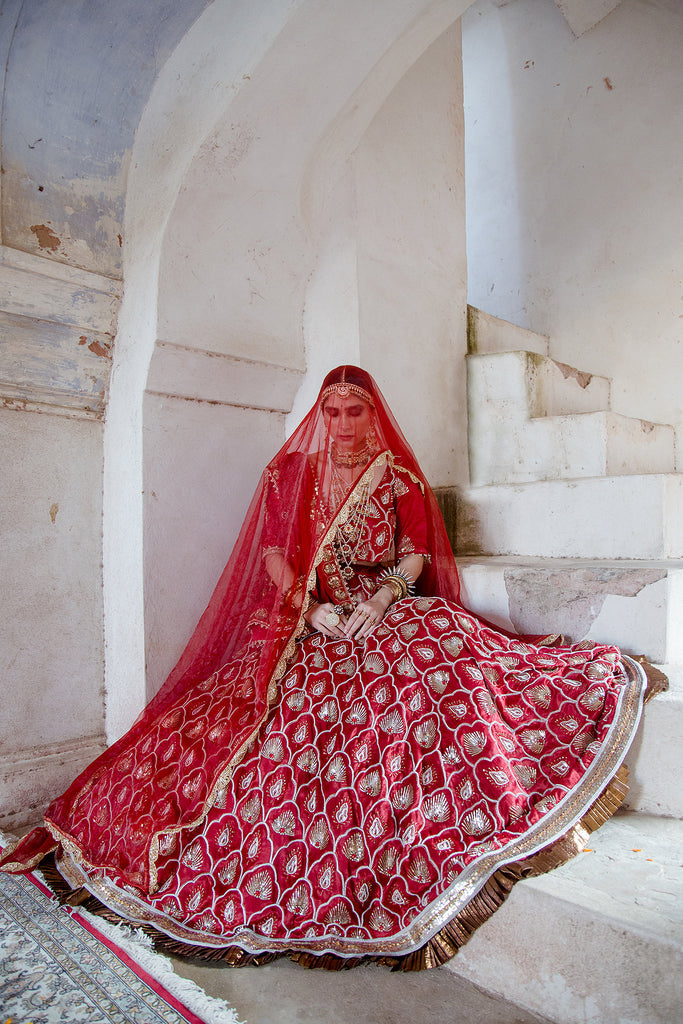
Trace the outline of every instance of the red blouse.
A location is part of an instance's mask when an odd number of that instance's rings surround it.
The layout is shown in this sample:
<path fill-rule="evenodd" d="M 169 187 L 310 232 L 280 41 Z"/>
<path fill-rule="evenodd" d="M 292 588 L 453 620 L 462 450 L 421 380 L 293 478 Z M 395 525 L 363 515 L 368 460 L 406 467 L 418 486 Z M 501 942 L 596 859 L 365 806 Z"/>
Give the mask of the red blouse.
<path fill-rule="evenodd" d="M 378 575 L 384 568 L 395 565 L 397 561 L 409 554 L 416 554 L 428 557 L 427 532 L 424 497 L 420 487 L 405 470 L 398 466 L 387 464 L 383 477 L 370 496 L 360 538 L 354 540 L 354 560 L 351 568 L 354 572 L 344 574 L 345 567 L 333 538 L 324 547 L 322 561 L 318 569 L 318 585 L 314 599 L 344 605 L 353 604 L 375 592 Z"/>

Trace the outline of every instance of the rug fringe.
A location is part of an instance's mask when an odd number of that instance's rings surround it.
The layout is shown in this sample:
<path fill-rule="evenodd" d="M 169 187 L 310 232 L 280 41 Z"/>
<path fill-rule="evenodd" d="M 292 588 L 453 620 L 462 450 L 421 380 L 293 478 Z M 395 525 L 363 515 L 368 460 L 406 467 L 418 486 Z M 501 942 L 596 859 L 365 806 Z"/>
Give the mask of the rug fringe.
<path fill-rule="evenodd" d="M 115 925 L 85 910 L 82 915 L 102 934 L 129 955 L 140 966 L 186 1007 L 208 1024 L 245 1024 L 238 1019 L 236 1010 L 223 1000 L 210 996 L 195 982 L 176 973 L 173 965 L 169 959 L 155 950 L 152 938 L 131 923 L 119 923 Z"/>

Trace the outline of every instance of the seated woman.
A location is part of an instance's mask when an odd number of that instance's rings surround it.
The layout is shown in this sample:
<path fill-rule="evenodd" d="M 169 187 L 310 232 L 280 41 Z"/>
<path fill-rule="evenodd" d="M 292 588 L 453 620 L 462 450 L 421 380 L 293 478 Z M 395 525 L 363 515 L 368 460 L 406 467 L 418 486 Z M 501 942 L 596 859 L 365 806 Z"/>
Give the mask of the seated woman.
<path fill-rule="evenodd" d="M 504 898 L 516 878 L 553 867 L 585 845 L 585 832 L 613 812 L 626 790 L 618 773 L 639 719 L 645 681 L 642 669 L 611 646 L 561 643 L 559 637 L 520 638 L 493 627 L 460 606 L 455 564 L 433 494 L 372 378 L 359 368 L 344 365 L 327 375 L 315 406 L 267 468 L 215 593 L 175 671 L 130 731 L 96 760 L 46 812 L 45 824 L 3 855 L 4 870 L 27 871 L 54 850 L 61 873 L 72 887 L 84 887 L 117 914 L 232 963 L 261 962 L 283 953 L 309 965 L 348 966 L 370 956 L 405 970 L 433 966 L 447 960 Z"/>

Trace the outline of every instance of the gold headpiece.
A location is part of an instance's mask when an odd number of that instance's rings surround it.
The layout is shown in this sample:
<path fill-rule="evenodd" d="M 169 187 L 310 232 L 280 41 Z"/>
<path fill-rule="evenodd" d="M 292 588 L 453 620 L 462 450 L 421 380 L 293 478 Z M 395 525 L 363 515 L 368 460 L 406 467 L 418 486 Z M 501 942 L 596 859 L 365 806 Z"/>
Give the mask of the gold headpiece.
<path fill-rule="evenodd" d="M 357 395 L 374 408 L 374 401 L 371 395 L 362 387 L 344 382 L 330 385 L 324 389 L 321 395 L 321 405 L 324 404 L 325 399 L 332 394 L 336 394 L 339 398 L 348 398 L 350 394 Z"/>

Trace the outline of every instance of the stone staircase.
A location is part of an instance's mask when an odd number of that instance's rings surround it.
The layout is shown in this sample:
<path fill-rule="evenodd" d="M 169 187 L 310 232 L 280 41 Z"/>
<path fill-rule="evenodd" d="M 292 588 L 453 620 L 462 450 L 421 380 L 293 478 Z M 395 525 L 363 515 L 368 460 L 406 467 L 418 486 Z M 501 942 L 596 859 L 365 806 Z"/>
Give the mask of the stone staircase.
<path fill-rule="evenodd" d="M 519 884 L 505 904 L 444 970 L 561 1024 L 671 1024 L 683 1018 L 683 881 L 679 866 L 683 843 L 683 789 L 677 784 L 683 767 L 683 478 L 675 471 L 673 429 L 618 415 L 610 410 L 610 381 L 551 360 L 547 339 L 470 308 L 468 371 L 470 486 L 457 495 L 456 544 L 466 606 L 519 633 L 554 631 L 618 644 L 626 653 L 643 654 L 668 674 L 671 689 L 651 702 L 627 761 L 631 774 L 627 809 L 587 841 L 588 852 L 548 876 Z"/>

